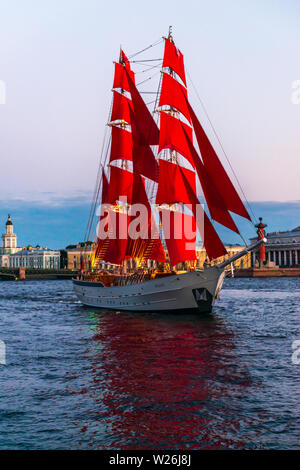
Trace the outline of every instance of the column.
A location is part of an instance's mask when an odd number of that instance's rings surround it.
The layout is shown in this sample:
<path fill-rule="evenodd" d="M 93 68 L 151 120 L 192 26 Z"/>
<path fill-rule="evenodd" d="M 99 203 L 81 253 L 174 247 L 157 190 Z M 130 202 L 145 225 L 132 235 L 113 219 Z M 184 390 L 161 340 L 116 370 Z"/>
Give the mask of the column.
<path fill-rule="evenodd" d="M 295 250 L 295 264 L 298 265 L 298 250 Z"/>
<path fill-rule="evenodd" d="M 287 263 L 287 253 L 285 249 L 284 251 L 284 264 L 286 267 Z"/>
<path fill-rule="evenodd" d="M 281 254 L 282 254 L 280 250 L 278 253 L 278 265 L 281 266 Z"/>
<path fill-rule="evenodd" d="M 292 250 L 289 250 L 289 264 L 291 267 L 292 263 Z"/>

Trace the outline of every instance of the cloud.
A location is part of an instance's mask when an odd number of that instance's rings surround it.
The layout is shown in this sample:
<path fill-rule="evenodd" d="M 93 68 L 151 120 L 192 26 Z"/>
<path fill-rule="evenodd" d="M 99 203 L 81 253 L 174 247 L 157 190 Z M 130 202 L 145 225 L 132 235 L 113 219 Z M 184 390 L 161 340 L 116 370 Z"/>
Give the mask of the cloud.
<path fill-rule="evenodd" d="M 0 197 L 0 232 L 4 231 L 7 214 L 11 213 L 14 224 L 14 229 L 18 236 L 18 243 L 22 246 L 30 244 L 34 245 L 38 244 L 56 249 L 63 248 L 69 244 L 77 243 L 84 240 L 91 204 L 92 194 L 84 191 L 76 191 L 64 195 L 46 191 L 38 197 L 32 193 L 18 195 L 9 200 Z M 262 216 L 269 232 L 290 230 L 300 225 L 300 201 L 282 202 L 268 201 L 250 202 L 255 218 Z M 255 219 L 253 224 L 237 216 L 233 216 L 240 231 L 246 242 L 252 237 L 256 236 Z M 214 224 L 224 244 L 244 243 L 242 238 L 218 224 Z"/>
<path fill-rule="evenodd" d="M 2 194 L 0 192 L 0 203 L 1 207 L 5 206 L 16 207 L 22 203 L 27 205 L 31 205 L 32 207 L 37 206 L 62 207 L 67 206 L 80 205 L 92 202 L 92 193 L 89 191 L 78 190 L 66 193 L 62 193 L 46 191 L 37 193 L 33 192 L 27 192 L 20 194 L 8 194 L 10 193 Z"/>

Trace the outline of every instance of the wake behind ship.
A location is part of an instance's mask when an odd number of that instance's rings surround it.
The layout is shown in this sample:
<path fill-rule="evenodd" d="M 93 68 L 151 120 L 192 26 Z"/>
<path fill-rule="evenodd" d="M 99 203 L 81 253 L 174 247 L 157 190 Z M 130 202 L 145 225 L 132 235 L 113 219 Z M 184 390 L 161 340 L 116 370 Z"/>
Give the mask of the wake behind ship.
<path fill-rule="evenodd" d="M 137 55 L 152 47 L 144 49 L 128 58 L 121 49 L 119 61 L 114 64 L 113 98 L 108 125 L 109 133 L 104 144 L 91 212 L 88 224 L 87 237 L 94 232 L 94 241 L 87 268 L 82 261 L 79 279 L 73 279 L 75 292 L 83 304 L 108 309 L 139 311 L 190 311 L 209 312 L 217 299 L 223 283 L 225 266 L 266 241 L 263 238 L 237 255 L 224 261 L 227 252 L 213 224 L 213 220 L 238 234 L 240 234 L 231 212 L 252 222 L 246 208 L 223 166 L 203 128 L 189 100 L 183 55 L 176 46 L 170 28 L 168 38 L 163 38 L 164 46 L 163 59 L 136 59 Z M 131 68 L 135 63 L 146 67 L 145 72 L 159 68 L 161 73 L 157 92 L 143 91 L 143 84 L 152 79 L 155 74 L 138 83 L 137 74 Z M 205 268 L 201 270 L 196 268 L 196 241 L 200 235 L 208 257 Z M 197 197 L 197 183 L 200 187 L 209 212 L 209 217 Z M 155 98 L 147 106 L 141 94 Z"/>

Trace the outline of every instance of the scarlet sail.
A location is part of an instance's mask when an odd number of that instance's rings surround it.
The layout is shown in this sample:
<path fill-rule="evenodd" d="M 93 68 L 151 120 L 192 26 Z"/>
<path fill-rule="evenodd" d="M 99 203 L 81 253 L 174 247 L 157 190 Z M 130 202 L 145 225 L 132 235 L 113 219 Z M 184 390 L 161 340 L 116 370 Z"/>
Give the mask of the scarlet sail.
<path fill-rule="evenodd" d="M 196 151 L 191 141 L 189 136 L 184 128 L 182 128 L 188 146 L 195 166 L 196 168 L 199 179 L 208 207 L 211 216 L 214 220 L 228 228 L 233 231 L 239 234 L 239 232 L 230 214 L 227 209 L 225 204 L 218 190 L 201 160 Z"/>
<path fill-rule="evenodd" d="M 91 253 L 89 271 L 81 261 L 78 278 L 73 280 L 74 288 L 79 300 L 86 305 L 123 311 L 171 311 L 210 312 L 220 291 L 225 274 L 224 268 L 257 247 L 263 240 L 256 243 L 227 258 L 227 252 L 213 225 L 215 221 L 239 234 L 230 211 L 250 218 L 189 103 L 183 55 L 175 45 L 170 26 L 168 39 L 164 39 L 164 55 L 157 93 L 144 89 L 141 93 L 138 88 L 158 74 L 155 68 L 160 66 L 161 60 L 138 56 L 138 60 L 130 60 L 121 49 L 119 61 L 115 66 L 112 110 L 102 149 L 102 167 L 110 170 L 109 182 L 106 177 L 106 170 L 102 172 L 102 190 L 101 211 L 96 230 L 98 237 L 96 247 Z M 201 270 L 199 264 L 194 263 L 197 259 L 196 242 L 200 240 L 199 232 L 208 257 L 212 259 L 224 258 L 210 266 L 207 262 Z M 97 180 L 87 231 L 87 240 L 95 221 L 91 218 L 95 213 L 101 188 Z M 130 69 L 133 63 L 141 65 L 143 69 L 140 82 L 136 85 L 134 72 Z M 197 190 L 201 186 L 208 207 L 209 217 L 198 200 Z M 143 94 L 156 95 L 146 104 L 142 98 Z M 130 56 L 132 58 L 146 51 L 149 47 Z M 153 113 L 147 108 L 153 104 Z"/>
<path fill-rule="evenodd" d="M 181 79 L 186 87 L 186 81 L 183 56 L 179 49 L 168 39 L 165 38 L 165 46 L 163 62 L 162 66 L 165 68 L 171 68 Z"/>
<path fill-rule="evenodd" d="M 159 164 L 159 177 L 158 188 L 156 198 L 156 202 L 158 205 L 165 204 L 173 204 L 178 203 L 189 204 L 191 203 L 190 198 L 183 180 L 182 174 L 184 175 L 193 191 L 196 192 L 196 186 L 195 173 L 192 171 L 185 168 L 181 168 L 179 165 L 160 159 Z"/>
<path fill-rule="evenodd" d="M 114 126 L 112 128 L 112 137 L 110 157 L 110 162 L 116 160 L 132 160 L 133 156 L 133 150 L 132 133 L 120 127 Z"/>
<path fill-rule="evenodd" d="M 191 127 L 185 124 L 175 117 L 165 112 L 160 112 L 160 125 L 159 152 L 164 149 L 169 149 L 174 150 L 178 152 L 188 160 L 190 164 L 194 167 L 195 165 L 194 160 L 189 144 L 187 140 L 186 135 L 189 137 L 189 141 L 192 141 L 193 135 L 193 131 Z"/>
<path fill-rule="evenodd" d="M 145 189 L 144 182 L 139 174 L 135 172 L 133 175 L 133 184 L 132 211 L 135 207 L 139 213 L 142 209 L 144 212 L 139 214 L 138 223 L 136 226 L 136 213 L 132 214 L 128 236 L 128 242 L 126 252 L 126 256 L 129 257 L 139 258 L 145 260 L 155 260 L 161 262 L 165 262 L 166 260 L 164 251 L 158 232 Z M 130 228 L 132 228 L 132 224 L 134 224 L 134 238 L 132 235 Z"/>
<path fill-rule="evenodd" d="M 130 92 L 129 84 L 124 66 L 116 62 L 115 65 L 115 72 L 113 86 L 114 89 L 119 89 L 124 90 L 128 92 Z M 133 82 L 134 84 L 135 82 L 134 74 L 132 71 L 128 71 L 129 74 Z"/>
<path fill-rule="evenodd" d="M 239 234 L 229 210 L 250 219 L 250 218 L 195 114 L 188 100 L 183 56 L 170 38 L 165 40 L 165 47 L 162 67 L 170 72 L 163 71 L 162 84 L 158 106 L 166 108 L 160 110 L 160 130 L 143 100 L 135 84 L 135 77 L 130 67 L 130 63 L 124 52 L 120 52 L 120 63 L 115 64 L 115 73 L 113 87 L 113 104 L 111 116 L 112 136 L 109 161 L 121 160 L 132 162 L 132 172 L 124 167 L 111 166 L 109 188 L 105 182 L 104 197 L 113 206 L 112 211 L 117 213 L 118 224 L 126 225 L 126 240 L 102 243 L 101 252 L 105 260 L 112 259 L 119 264 L 127 257 L 165 261 L 164 250 L 156 227 L 142 176 L 158 183 L 156 201 L 159 206 L 168 205 L 168 209 L 160 207 L 160 217 L 171 264 L 175 265 L 183 260 L 195 260 L 196 232 L 198 228 L 210 260 L 227 254 L 224 246 L 206 213 L 199 203 L 196 188 L 196 174 L 197 174 L 212 219 Z M 143 223 L 143 227 L 137 223 L 141 235 L 133 237 L 129 228 L 136 214 L 127 215 L 123 205 L 119 211 L 117 203 L 122 197 L 126 197 L 131 210 L 137 204 L 143 204 L 147 211 L 147 216 Z M 177 153 L 187 160 L 194 170 L 190 170 L 180 165 Z M 158 153 L 162 152 L 158 164 L 153 153 L 153 145 L 158 145 Z M 200 158 L 193 143 L 193 129 L 195 133 L 201 154 Z M 177 237 L 178 227 L 189 225 L 189 230 Z M 180 114 L 192 125 L 186 124 L 179 118 Z M 169 218 L 168 227 L 166 223 L 167 213 Z M 184 206 L 189 206 L 190 215 Z M 110 217 L 116 217 L 111 211 Z"/>
<path fill-rule="evenodd" d="M 134 114 L 136 119 L 135 124 L 137 128 L 140 135 L 145 143 L 149 145 L 153 145 L 158 144 L 159 138 L 159 131 L 157 126 L 152 116 L 140 95 L 136 87 L 133 82 L 127 69 L 126 68 L 126 72 L 130 90 L 133 106 Z"/>
<path fill-rule="evenodd" d="M 208 217 L 201 204 L 199 204 L 199 201 L 195 193 L 191 187 L 184 173 L 180 167 L 182 178 L 191 204 L 191 208 L 195 217 L 202 241 L 204 245 L 209 258 L 214 259 L 226 255 L 227 251 Z"/>
<path fill-rule="evenodd" d="M 113 93 L 113 104 L 111 116 L 111 120 L 112 122 L 117 121 L 124 121 L 130 124 L 130 110 L 132 107 L 132 102 L 125 95 L 115 91 Z"/>
<path fill-rule="evenodd" d="M 191 122 L 191 119 L 187 102 L 187 92 L 185 88 L 177 81 L 167 73 L 163 73 L 163 78 L 160 98 L 159 102 L 159 106 L 169 105 L 174 108 L 178 111 L 182 113 L 189 122 Z"/>
<path fill-rule="evenodd" d="M 163 209 L 160 209 L 160 215 L 167 246 L 171 267 L 181 262 L 189 260 L 196 260 L 196 223 L 194 217 L 190 215 L 181 212 Z"/>
<path fill-rule="evenodd" d="M 220 194 L 221 194 L 227 209 L 249 220 L 252 220 L 231 181 L 217 155 L 192 108 L 184 94 L 192 121 L 204 165 Z"/>
<path fill-rule="evenodd" d="M 104 169 L 102 171 L 102 195 L 101 202 L 102 204 L 107 203 L 108 203 L 108 198 L 109 186 L 108 182 Z"/>
<path fill-rule="evenodd" d="M 133 173 L 115 166 L 111 166 L 110 179 L 108 197 L 108 201 L 110 204 L 114 204 L 122 197 L 127 198 L 127 203 L 131 205 L 132 197 Z"/>
<path fill-rule="evenodd" d="M 154 181 L 158 181 L 158 165 L 152 150 L 149 144 L 145 139 L 144 135 L 139 132 L 136 121 L 136 117 L 133 111 L 131 113 L 131 125 L 133 145 L 133 165 L 134 171 Z"/>

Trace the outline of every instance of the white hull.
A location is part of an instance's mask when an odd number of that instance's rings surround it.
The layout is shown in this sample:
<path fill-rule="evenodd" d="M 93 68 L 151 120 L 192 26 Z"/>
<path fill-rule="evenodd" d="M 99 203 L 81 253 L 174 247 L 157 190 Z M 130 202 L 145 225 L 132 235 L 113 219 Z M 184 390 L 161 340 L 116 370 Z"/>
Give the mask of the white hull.
<path fill-rule="evenodd" d="M 73 280 L 74 289 L 79 299 L 84 305 L 107 309 L 130 311 L 155 311 L 159 312 L 178 311 L 187 311 L 210 312 L 221 289 L 224 277 L 224 271 L 221 267 L 216 266 L 200 271 L 193 271 L 176 275 L 172 275 L 158 279 L 150 280 L 135 284 L 123 286 L 105 287 L 100 282 L 94 282 Z"/>

